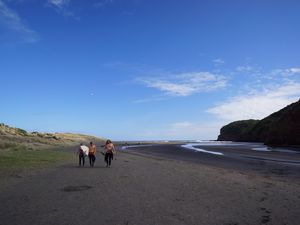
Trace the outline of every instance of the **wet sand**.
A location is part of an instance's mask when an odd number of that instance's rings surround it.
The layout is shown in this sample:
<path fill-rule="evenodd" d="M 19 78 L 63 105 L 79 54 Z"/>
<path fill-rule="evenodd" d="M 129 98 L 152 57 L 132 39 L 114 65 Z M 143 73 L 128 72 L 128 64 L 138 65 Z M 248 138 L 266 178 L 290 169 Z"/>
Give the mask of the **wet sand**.
<path fill-rule="evenodd" d="M 200 160 L 184 158 L 181 154 L 190 155 L 173 145 L 152 147 L 152 154 L 149 149 L 138 149 L 120 152 L 114 161 L 112 168 L 105 168 L 102 155 L 98 155 L 95 168 L 79 168 L 74 164 L 67 164 L 48 169 L 34 175 L 19 178 L 10 185 L 0 189 L 0 218 L 1 225 L 18 225 L 53 224 L 80 225 L 84 224 L 99 225 L 103 224 L 114 225 L 152 225 L 180 225 L 184 224 L 193 225 L 209 224 L 214 225 L 255 225 L 259 224 L 290 225 L 300 225 L 300 219 L 299 209 L 300 203 L 300 182 L 298 178 L 289 174 L 264 173 L 259 166 L 255 171 L 255 165 L 250 164 L 249 169 L 242 169 L 242 162 L 239 168 L 226 163 L 214 164 L 215 156 L 200 154 L 199 158 L 205 158 L 204 162 Z"/>
<path fill-rule="evenodd" d="M 204 153 L 182 148 L 180 144 L 174 144 L 170 145 L 160 145 L 146 146 L 135 148 L 129 148 L 125 151 L 138 154 L 161 157 L 166 159 L 170 159 L 183 161 L 205 165 L 212 167 L 221 168 L 238 172 L 246 172 L 247 174 L 251 174 L 263 176 L 272 176 L 273 178 L 288 179 L 292 179 L 293 182 L 300 180 L 300 151 L 296 151 L 293 153 L 288 153 L 272 151 L 271 152 L 255 151 L 249 149 L 249 145 L 225 146 L 196 146 L 196 148 L 205 149 L 203 150 L 218 152 L 224 154 L 220 156 L 218 155 Z"/>

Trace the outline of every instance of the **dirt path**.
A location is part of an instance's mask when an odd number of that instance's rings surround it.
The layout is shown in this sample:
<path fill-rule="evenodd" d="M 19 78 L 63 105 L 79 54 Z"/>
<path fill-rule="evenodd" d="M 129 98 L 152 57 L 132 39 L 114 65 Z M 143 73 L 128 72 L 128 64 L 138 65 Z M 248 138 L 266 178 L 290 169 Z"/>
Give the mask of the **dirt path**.
<path fill-rule="evenodd" d="M 46 170 L 39 174 L 22 178 L 17 182 L 1 190 L 0 197 L 0 225 L 51 225 L 80 225 L 84 224 L 95 225 L 169 225 L 194 225 L 238 225 L 256 225 L 261 224 L 284 225 L 296 225 L 300 224 L 299 208 L 300 204 L 300 188 L 299 183 L 292 183 L 281 180 L 219 168 L 176 160 L 169 160 L 153 156 L 144 156 L 127 153 L 120 153 L 110 169 L 104 167 L 102 157 L 98 156 L 96 168 L 79 168 L 74 165 L 69 164 Z"/>

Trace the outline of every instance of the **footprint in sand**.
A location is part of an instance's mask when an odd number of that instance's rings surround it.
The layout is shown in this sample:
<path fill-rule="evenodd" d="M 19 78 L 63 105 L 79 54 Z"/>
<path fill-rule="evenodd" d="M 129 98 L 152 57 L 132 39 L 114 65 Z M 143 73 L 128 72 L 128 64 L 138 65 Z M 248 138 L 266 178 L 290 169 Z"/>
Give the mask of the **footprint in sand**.
<path fill-rule="evenodd" d="M 83 185 L 79 186 L 68 186 L 61 189 L 61 191 L 66 192 L 71 192 L 84 191 L 92 188 L 91 186 Z"/>
<path fill-rule="evenodd" d="M 263 213 L 263 215 L 261 219 L 261 223 L 264 224 L 268 224 L 266 223 L 270 222 L 271 218 L 270 217 L 271 211 L 270 211 L 265 208 L 261 208 L 261 210 Z"/>
<path fill-rule="evenodd" d="M 264 215 L 266 216 L 262 216 L 261 222 L 262 224 L 266 224 L 266 223 L 270 222 L 270 216 L 268 215 Z"/>
<path fill-rule="evenodd" d="M 265 197 L 261 197 L 263 198 L 260 198 L 259 202 L 263 202 L 267 200 L 267 198 Z"/>

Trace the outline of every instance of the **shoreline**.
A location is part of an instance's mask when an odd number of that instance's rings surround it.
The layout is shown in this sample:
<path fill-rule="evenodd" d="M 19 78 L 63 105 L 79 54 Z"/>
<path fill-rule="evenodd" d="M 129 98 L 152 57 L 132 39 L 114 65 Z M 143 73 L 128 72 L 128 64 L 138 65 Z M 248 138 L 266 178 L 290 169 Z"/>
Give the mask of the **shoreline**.
<path fill-rule="evenodd" d="M 196 152 L 188 149 L 184 149 L 179 145 L 173 144 L 175 145 L 154 145 L 146 147 L 127 149 L 124 151 L 134 154 L 155 157 L 161 158 L 168 160 L 184 161 L 189 163 L 193 163 L 216 168 L 227 169 L 233 171 L 243 172 L 259 176 L 273 176 L 282 179 L 300 182 L 300 154 L 297 154 L 297 164 L 290 164 L 286 162 L 294 162 L 294 154 L 287 154 L 280 152 L 268 152 L 252 151 L 248 149 L 243 149 L 239 147 L 234 148 L 226 146 L 224 147 L 216 146 L 198 146 L 202 149 L 209 151 L 216 151 L 224 153 L 224 155 L 217 155 L 200 152 Z M 275 160 L 271 158 L 270 153 Z M 242 151 L 244 155 L 240 155 Z M 278 160 L 276 162 L 276 156 Z"/>

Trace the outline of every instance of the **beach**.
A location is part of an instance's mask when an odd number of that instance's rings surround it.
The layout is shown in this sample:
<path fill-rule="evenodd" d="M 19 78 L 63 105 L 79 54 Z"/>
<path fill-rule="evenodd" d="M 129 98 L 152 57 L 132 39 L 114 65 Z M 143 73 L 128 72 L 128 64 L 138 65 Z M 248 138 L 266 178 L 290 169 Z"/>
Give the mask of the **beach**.
<path fill-rule="evenodd" d="M 298 225 L 300 221 L 299 207 L 300 203 L 300 179 L 292 173 L 272 173 L 271 168 L 269 173 L 254 165 L 242 167 L 231 167 L 224 163 L 213 165 L 212 160 L 205 163 L 193 156 L 193 161 L 181 155 L 197 154 L 180 150 L 178 145 L 164 145 L 151 147 L 143 147 L 119 151 L 113 163 L 111 168 L 105 168 L 103 157 L 99 154 L 94 168 L 79 168 L 76 161 L 46 169 L 31 175 L 12 179 L 10 185 L 1 188 L 0 198 L 1 202 L 0 209 L 1 224 L 6 225 L 33 224 L 58 224 L 75 225 L 84 224 L 99 225 L 103 224 L 112 225 L 160 225 L 189 224 L 200 225 L 204 224 L 219 225 L 254 225 L 258 224 L 287 225 Z M 220 157 L 203 153 L 198 154 L 199 158 L 215 157 Z M 294 171 L 298 171 L 297 166 Z"/>

